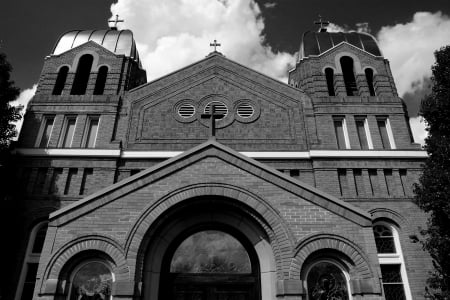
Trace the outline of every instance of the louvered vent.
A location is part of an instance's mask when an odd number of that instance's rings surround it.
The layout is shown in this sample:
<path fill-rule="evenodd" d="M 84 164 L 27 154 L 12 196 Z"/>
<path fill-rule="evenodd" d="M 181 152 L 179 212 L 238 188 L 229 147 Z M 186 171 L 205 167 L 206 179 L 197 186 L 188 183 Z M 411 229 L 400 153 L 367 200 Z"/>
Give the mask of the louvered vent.
<path fill-rule="evenodd" d="M 242 118 L 248 118 L 252 117 L 254 113 L 254 108 L 249 104 L 247 103 L 243 103 L 238 106 L 237 111 L 238 116 Z"/>
<path fill-rule="evenodd" d="M 208 115 L 211 111 L 211 105 L 213 104 L 215 108 L 215 113 L 217 114 L 221 114 L 222 116 L 217 118 L 218 120 L 222 119 L 227 116 L 228 112 L 228 109 L 224 103 L 217 101 L 212 101 L 205 106 L 204 113 L 208 113 Z"/>
<path fill-rule="evenodd" d="M 195 113 L 195 108 L 193 105 L 184 103 L 180 107 L 179 105 L 178 112 L 179 116 L 180 116 L 183 118 L 188 118 L 192 117 Z"/>

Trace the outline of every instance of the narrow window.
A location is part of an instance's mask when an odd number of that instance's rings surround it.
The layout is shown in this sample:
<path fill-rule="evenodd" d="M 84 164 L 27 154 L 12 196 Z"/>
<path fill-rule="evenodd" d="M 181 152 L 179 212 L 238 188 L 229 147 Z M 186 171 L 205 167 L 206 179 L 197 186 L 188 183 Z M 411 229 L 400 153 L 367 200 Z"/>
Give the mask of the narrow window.
<path fill-rule="evenodd" d="M 332 68 L 326 68 L 325 71 L 325 73 L 327 84 L 329 96 L 335 96 L 334 83 L 334 72 Z"/>
<path fill-rule="evenodd" d="M 345 195 L 348 189 L 347 178 L 346 169 L 338 169 L 338 176 L 340 192 L 340 195 L 343 196 Z"/>
<path fill-rule="evenodd" d="M 389 122 L 389 119 L 385 117 L 378 117 L 377 119 L 377 123 L 379 130 L 380 135 L 381 137 L 382 145 L 383 149 L 395 149 L 395 146 Z"/>
<path fill-rule="evenodd" d="M 354 72 L 353 59 L 347 56 L 343 56 L 340 60 L 345 85 L 347 94 L 349 96 L 353 96 L 357 94 L 357 88 L 355 76 Z"/>
<path fill-rule="evenodd" d="M 377 170 L 375 169 L 370 169 L 368 170 L 369 174 L 369 177 L 371 189 L 371 192 L 372 196 L 376 194 L 378 194 L 379 189 L 379 185 L 377 181 L 378 179 L 377 174 Z"/>
<path fill-rule="evenodd" d="M 44 186 L 47 174 L 48 168 L 39 168 L 37 174 L 37 176 L 35 180 L 33 190 L 33 194 L 41 194 L 43 191 Z"/>
<path fill-rule="evenodd" d="M 83 195 L 87 194 L 89 189 L 88 190 L 87 184 L 90 184 L 90 179 L 93 174 L 93 169 L 91 168 L 85 168 L 83 174 L 79 195 Z"/>
<path fill-rule="evenodd" d="M 355 182 L 356 192 L 358 196 L 362 196 L 365 195 L 364 182 L 363 183 L 362 170 L 360 169 L 353 169 L 354 178 Z"/>
<path fill-rule="evenodd" d="M 371 96 L 375 96 L 375 93 L 373 81 L 373 70 L 370 68 L 369 68 L 365 69 L 366 80 L 369 88 L 370 97 Z"/>
<path fill-rule="evenodd" d="M 368 126 L 367 118 L 364 116 L 358 116 L 356 117 L 355 118 L 355 122 L 357 130 L 357 134 L 358 136 L 361 149 L 365 150 L 373 148 L 372 143 Z"/>
<path fill-rule="evenodd" d="M 345 118 L 341 116 L 336 116 L 334 117 L 333 118 L 334 126 L 336 138 L 338 149 L 350 149 L 349 144 L 347 130 L 345 120 Z"/>
<path fill-rule="evenodd" d="M 94 148 L 95 146 L 96 141 L 97 137 L 99 122 L 99 117 L 97 116 L 92 116 L 88 118 L 88 122 L 87 133 L 85 144 L 85 148 Z"/>
<path fill-rule="evenodd" d="M 70 148 L 72 145 L 76 122 L 76 117 L 67 117 L 65 121 L 64 128 L 64 133 L 62 137 L 61 147 L 66 148 Z"/>
<path fill-rule="evenodd" d="M 44 122 L 44 124 L 40 140 L 39 145 L 40 148 L 44 148 L 48 147 L 48 146 L 53 128 L 54 121 L 54 117 L 52 116 L 48 117 L 45 117 Z"/>
<path fill-rule="evenodd" d="M 72 95 L 83 95 L 86 93 L 86 89 L 89 81 L 89 78 L 93 61 L 93 56 L 88 54 L 82 56 L 79 60 L 74 80 L 71 92 Z"/>
<path fill-rule="evenodd" d="M 391 169 L 385 169 L 384 171 L 384 175 L 387 188 L 387 191 L 388 195 L 394 195 L 395 193 L 395 185 L 393 179 L 393 174 Z"/>
<path fill-rule="evenodd" d="M 65 183 L 64 195 L 68 195 L 70 191 L 71 185 L 73 184 L 75 177 L 76 176 L 78 172 L 77 168 L 70 168 L 68 174 L 66 184 Z"/>
<path fill-rule="evenodd" d="M 104 66 L 100 67 L 98 72 L 94 90 L 94 95 L 102 95 L 104 92 L 104 90 L 106 82 L 108 70 L 108 67 Z"/>
<path fill-rule="evenodd" d="M 19 300 L 29 300 L 33 299 L 33 294 L 36 281 L 36 277 L 40 258 L 44 243 L 47 230 L 47 222 L 42 222 L 35 226 L 31 231 L 25 255 L 24 262 L 22 268 L 21 273 L 17 287 L 16 294 L 14 299 Z"/>
<path fill-rule="evenodd" d="M 58 189 L 58 183 L 62 175 L 63 171 L 63 169 L 61 168 L 55 168 L 53 171 L 52 179 L 51 179 L 49 191 L 48 193 L 51 194 L 55 194 L 59 192 Z"/>
<path fill-rule="evenodd" d="M 398 232 L 392 225 L 386 222 L 378 222 L 374 224 L 373 229 L 378 255 L 378 259 L 380 264 L 384 294 L 386 300 L 408 300 L 412 299 L 407 278 Z"/>
<path fill-rule="evenodd" d="M 407 195 L 408 193 L 407 175 L 407 170 L 405 169 L 400 169 L 399 171 L 401 183 L 402 187 L 403 195 Z"/>
<path fill-rule="evenodd" d="M 54 88 L 52 94 L 55 95 L 61 95 L 64 89 L 67 77 L 68 72 L 70 67 L 64 66 L 62 67 L 61 67 L 58 73 Z"/>

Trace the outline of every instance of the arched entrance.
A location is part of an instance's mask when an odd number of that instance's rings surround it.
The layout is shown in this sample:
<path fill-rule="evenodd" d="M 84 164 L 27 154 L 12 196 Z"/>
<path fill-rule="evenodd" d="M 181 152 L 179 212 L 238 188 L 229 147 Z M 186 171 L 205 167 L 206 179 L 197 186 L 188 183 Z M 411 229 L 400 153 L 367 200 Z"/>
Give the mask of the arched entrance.
<path fill-rule="evenodd" d="M 259 268 L 256 254 L 248 240 L 232 228 L 203 225 L 199 228 L 192 228 L 179 236 L 172 244 L 166 254 L 163 263 L 160 290 L 160 299 L 175 300 L 189 300 L 193 299 L 212 300 L 232 299 L 241 300 L 248 300 L 259 299 Z"/>
<path fill-rule="evenodd" d="M 143 240 L 141 247 L 142 268 L 138 259 L 137 270 L 141 270 L 137 275 L 142 274 L 142 299 L 154 300 L 158 299 L 203 300 L 215 299 L 258 300 L 266 300 L 275 298 L 276 274 L 275 258 L 267 231 L 268 226 L 253 209 L 234 200 L 220 196 L 210 197 L 206 196 L 186 200 L 170 208 L 153 221 Z"/>

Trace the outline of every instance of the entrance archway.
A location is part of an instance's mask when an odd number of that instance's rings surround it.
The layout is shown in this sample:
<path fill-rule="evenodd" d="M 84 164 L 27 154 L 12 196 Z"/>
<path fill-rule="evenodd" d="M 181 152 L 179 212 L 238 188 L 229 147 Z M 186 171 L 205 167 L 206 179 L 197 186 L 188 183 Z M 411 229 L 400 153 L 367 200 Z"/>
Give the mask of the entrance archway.
<path fill-rule="evenodd" d="M 152 223 L 144 238 L 142 246 L 143 263 L 142 267 L 143 299 L 155 300 L 160 299 L 211 299 L 266 300 L 275 298 L 275 288 L 277 280 L 275 258 L 269 237 L 265 229 L 267 225 L 253 209 L 228 198 L 215 196 L 210 198 L 205 196 L 187 200 L 172 207 Z M 198 242 L 203 240 L 210 244 L 219 243 L 225 241 L 234 245 L 208 250 L 211 260 L 206 259 L 203 264 L 216 260 L 220 262 L 220 253 L 236 253 L 236 259 L 227 261 L 226 267 L 203 267 L 198 264 L 175 266 L 171 263 L 178 257 L 179 261 L 189 260 L 189 256 L 183 256 L 188 250 L 178 250 L 185 247 L 186 243 L 192 243 L 195 238 Z M 243 264 L 248 261 L 247 267 L 235 267 L 236 263 Z M 208 251 L 199 247 L 192 247 L 200 251 Z M 242 258 L 243 254 L 247 256 L 249 260 Z"/>
<path fill-rule="evenodd" d="M 259 299 L 259 266 L 257 256 L 251 244 L 238 231 L 222 226 L 218 227 L 202 226 L 198 228 L 193 228 L 182 234 L 174 241 L 167 252 L 163 261 L 159 299 L 178 300 L 189 300 L 193 299 L 210 300 L 220 300 L 225 299 L 248 300 Z"/>

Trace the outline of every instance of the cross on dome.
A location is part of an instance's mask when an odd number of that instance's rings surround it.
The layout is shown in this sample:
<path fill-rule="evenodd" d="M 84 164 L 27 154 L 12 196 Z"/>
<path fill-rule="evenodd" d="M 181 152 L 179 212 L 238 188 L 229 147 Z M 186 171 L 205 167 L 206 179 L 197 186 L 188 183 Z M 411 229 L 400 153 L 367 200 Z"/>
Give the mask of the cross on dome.
<path fill-rule="evenodd" d="M 331 23 L 328 21 L 324 21 L 323 22 L 322 17 L 323 16 L 319 15 L 319 20 L 314 22 L 314 24 L 320 25 L 319 32 L 325 32 L 327 31 L 326 27 Z"/>
<path fill-rule="evenodd" d="M 124 20 L 119 20 L 119 16 L 117 13 L 115 19 L 111 20 L 108 20 L 108 23 L 109 27 L 113 30 L 118 30 L 117 25 L 117 23 L 122 22 L 124 22 Z M 109 23 L 113 23 L 115 24 L 111 25 Z"/>

